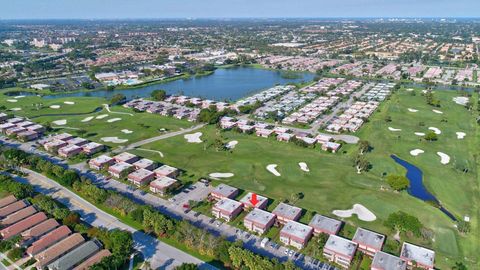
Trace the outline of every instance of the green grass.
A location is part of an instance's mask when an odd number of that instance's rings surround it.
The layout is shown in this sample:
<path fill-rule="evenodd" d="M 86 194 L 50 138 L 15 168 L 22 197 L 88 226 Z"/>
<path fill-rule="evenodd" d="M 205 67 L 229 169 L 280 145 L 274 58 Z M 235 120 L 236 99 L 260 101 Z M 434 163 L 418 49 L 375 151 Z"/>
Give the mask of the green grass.
<path fill-rule="evenodd" d="M 164 132 L 159 129 L 164 129 L 168 132 L 190 127 L 194 124 L 187 121 L 148 113 L 137 113 L 130 109 L 119 106 L 110 107 L 111 113 L 104 108 L 102 104 L 107 103 L 106 99 L 93 97 L 82 97 L 51 99 L 45 99 L 35 96 L 28 96 L 23 98 L 19 98 L 17 102 L 11 103 L 6 100 L 15 98 L 0 95 L 0 103 L 5 105 L 7 109 L 16 108 L 22 108 L 22 110 L 13 112 L 16 116 L 35 117 L 31 120 L 41 124 L 50 123 L 55 132 L 67 132 L 77 136 L 75 129 L 82 129 L 87 131 L 87 133 L 78 135 L 87 139 L 108 145 L 113 147 L 127 144 L 144 139 L 160 135 Z M 100 140 L 104 137 L 117 137 L 121 139 L 127 139 L 127 142 L 118 144 L 111 142 L 104 142 Z M 67 119 L 67 124 L 61 126 L 55 125 L 53 121 Z M 108 124 L 107 119 L 120 118 L 122 120 Z M 52 116 L 48 114 L 84 114 L 78 115 Z M 61 109 L 51 109 L 50 105 L 60 105 Z M 101 119 L 94 118 L 107 113 L 108 117 Z M 134 132 L 128 134 L 122 133 L 123 128 Z M 68 105 L 63 103 L 66 101 L 71 101 L 76 103 L 73 105 Z M 81 121 L 88 117 L 95 117 L 88 122 Z M 94 113 L 89 113 L 100 107 L 101 111 Z M 118 114 L 113 112 L 129 113 L 127 114 Z M 43 104 L 39 107 L 35 104 Z"/>
<path fill-rule="evenodd" d="M 478 234 L 478 183 L 476 179 L 477 165 L 474 158 L 477 142 L 475 118 L 463 107 L 454 103 L 451 99 L 458 93 L 437 91 L 436 97 L 441 99 L 443 115 L 433 113 L 417 90 L 416 96 L 403 92 L 394 95 L 380 109 L 357 135 L 370 141 L 374 148 L 366 157 L 374 165 L 370 172 L 358 175 L 352 165 L 352 159 L 357 150 L 355 146 L 347 145 L 337 154 L 325 153 L 318 149 L 305 149 L 291 144 L 233 132 L 219 132 L 212 125 L 201 129 L 203 144 L 189 144 L 181 135 L 141 147 L 161 151 L 164 155 L 164 159 L 153 153 L 133 151 L 139 154 L 185 170 L 185 180 L 195 181 L 214 172 L 231 172 L 236 176 L 220 181 L 247 191 L 253 191 L 275 200 L 269 209 L 282 200 L 291 200 L 292 195 L 301 192 L 305 195 L 296 205 L 318 213 L 332 216 L 331 211 L 335 209 L 349 209 L 355 203 L 361 203 L 377 215 L 376 222 L 363 222 L 354 217 L 345 219 L 349 226 L 360 226 L 383 233 L 390 237 L 394 234 L 382 225 L 390 213 L 402 210 L 418 217 L 423 224 L 434 232 L 434 241 L 402 236 L 403 240 L 434 248 L 437 252 L 437 263 L 440 268 L 451 266 L 455 260 L 460 261 L 466 260 L 473 265 L 478 264 L 476 254 Z M 405 170 L 390 158 L 390 154 L 394 154 L 420 167 L 424 172 L 426 186 L 441 202 L 445 207 L 459 217 L 466 215 L 472 217 L 472 232 L 463 237 L 458 234 L 452 221 L 436 208 L 403 192 L 392 192 L 382 177 L 383 173 L 405 174 Z M 413 132 L 425 132 L 430 125 L 443 130 L 437 142 L 422 142 Z M 212 145 L 216 138 L 226 142 L 233 140 L 240 142 L 233 151 L 217 151 Z M 450 165 L 441 165 L 436 151 L 448 153 L 453 159 Z M 278 164 L 277 170 L 283 175 L 276 178 L 265 169 L 268 164 Z M 456 169 L 461 161 L 469 165 L 470 172 L 464 174 Z M 410 156 L 409 151 L 415 148 L 425 149 L 425 153 L 418 157 Z M 306 162 L 311 170 L 308 174 L 301 171 L 297 163 L 302 161 Z M 457 140 L 455 131 L 462 131 L 468 134 L 464 140 Z M 402 129 L 401 134 L 388 131 L 388 126 Z M 405 112 L 409 107 L 421 110 L 415 114 Z M 384 120 L 387 114 L 394 120 L 389 124 Z M 425 122 L 425 127 L 418 126 L 419 122 Z"/>

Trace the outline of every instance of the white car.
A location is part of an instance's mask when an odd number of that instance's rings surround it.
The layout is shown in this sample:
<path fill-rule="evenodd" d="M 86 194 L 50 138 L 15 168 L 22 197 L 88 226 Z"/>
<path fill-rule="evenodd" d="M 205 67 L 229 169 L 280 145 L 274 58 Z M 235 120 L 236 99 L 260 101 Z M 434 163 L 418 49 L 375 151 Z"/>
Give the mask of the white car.
<path fill-rule="evenodd" d="M 288 254 L 289 257 L 292 257 L 295 253 L 295 251 L 294 250 L 290 250 Z"/>
<path fill-rule="evenodd" d="M 285 255 L 289 255 L 288 254 L 290 250 L 287 248 L 286 248 L 284 252 Z"/>

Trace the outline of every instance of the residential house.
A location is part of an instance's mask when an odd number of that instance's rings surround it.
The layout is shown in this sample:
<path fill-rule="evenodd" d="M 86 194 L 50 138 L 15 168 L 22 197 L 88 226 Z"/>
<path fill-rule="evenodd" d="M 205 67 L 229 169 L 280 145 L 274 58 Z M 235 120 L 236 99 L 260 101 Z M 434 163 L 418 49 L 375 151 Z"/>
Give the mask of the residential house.
<path fill-rule="evenodd" d="M 27 254 L 32 257 L 43 251 L 49 247 L 52 246 L 63 239 L 69 236 L 72 232 L 68 227 L 68 226 L 63 225 L 63 226 L 57 228 L 51 231 L 43 236 L 32 244 L 26 251 Z"/>
<path fill-rule="evenodd" d="M 48 265 L 48 270 L 58 270 L 71 269 L 75 266 L 79 264 L 86 259 L 100 250 L 101 245 L 95 240 L 91 240 L 80 245 L 68 253 L 66 255 L 62 256 L 52 263 Z"/>
<path fill-rule="evenodd" d="M 271 212 L 277 216 L 277 222 L 281 224 L 284 224 L 290 221 L 296 221 L 300 218 L 302 210 L 301 208 L 293 206 L 287 204 L 282 202 Z"/>
<path fill-rule="evenodd" d="M 244 219 L 244 226 L 249 230 L 255 232 L 259 234 L 263 234 L 264 233 L 271 228 L 274 224 L 276 216 L 273 214 L 263 210 L 256 208 L 254 208 Z"/>
<path fill-rule="evenodd" d="M 63 157 L 64 158 L 70 158 L 75 156 L 81 153 L 82 152 L 82 148 L 78 146 L 71 144 L 73 145 L 68 145 L 61 148 L 58 151 L 59 156 Z"/>
<path fill-rule="evenodd" d="M 156 168 L 156 163 L 153 161 L 149 159 L 144 158 L 142 159 L 141 159 L 132 164 L 136 169 L 144 169 L 152 171 L 153 170 Z"/>
<path fill-rule="evenodd" d="M 135 171 L 134 171 L 127 176 L 129 177 L 127 177 L 129 181 L 138 186 L 146 185 L 147 184 L 155 178 L 155 173 L 151 171 L 144 169 L 139 169 Z"/>
<path fill-rule="evenodd" d="M 401 249 L 400 258 L 406 261 L 409 268 L 415 267 L 424 269 L 429 270 L 434 270 L 435 251 L 419 246 L 404 242 Z"/>
<path fill-rule="evenodd" d="M 27 207 L 22 209 L 9 215 L 0 221 L 0 224 L 5 227 L 5 226 L 9 226 L 17 222 L 34 214 L 37 212 L 36 208 L 33 206 L 29 206 Z"/>
<path fill-rule="evenodd" d="M 324 246 L 323 250 L 323 254 L 328 260 L 336 263 L 345 268 L 349 268 L 352 260 L 353 260 L 357 248 L 357 244 L 347 239 L 334 235 L 330 235 L 327 241 Z"/>
<path fill-rule="evenodd" d="M 75 233 L 60 241 L 34 256 L 37 261 L 35 265 L 36 269 L 41 269 L 45 267 L 52 262 L 58 258 L 66 254 L 71 250 L 75 248 L 85 242 L 85 239 L 79 233 Z"/>
<path fill-rule="evenodd" d="M 361 228 L 357 228 L 356 232 L 352 240 L 354 242 L 358 244 L 358 249 L 368 255 L 373 257 L 377 251 L 381 251 L 385 240 L 385 236 L 381 234 L 368 230 Z"/>
<path fill-rule="evenodd" d="M 0 229 L 0 234 L 3 240 L 7 240 L 13 237 L 34 226 L 48 219 L 44 212 L 40 212 L 36 214 L 35 214 L 20 221 L 1 230 Z"/>
<path fill-rule="evenodd" d="M 106 147 L 102 144 L 101 144 L 94 142 L 90 142 L 81 146 L 84 153 L 85 153 L 88 155 L 92 155 L 99 152 L 104 150 L 105 148 Z"/>
<path fill-rule="evenodd" d="M 159 178 L 158 178 L 151 182 L 150 183 L 150 191 L 157 193 L 163 196 L 164 195 L 176 188 L 179 184 L 179 182 L 175 179 L 168 177 L 164 176 Z"/>
<path fill-rule="evenodd" d="M 380 251 L 375 254 L 373 261 L 371 265 L 371 270 L 406 270 L 407 266 L 407 262 L 396 256 Z"/>
<path fill-rule="evenodd" d="M 103 168 L 105 168 L 115 163 L 115 160 L 112 158 L 108 156 L 104 155 L 100 155 L 100 156 L 94 158 L 89 161 L 88 163 L 91 169 L 100 170 Z"/>
<path fill-rule="evenodd" d="M 243 205 L 245 210 L 251 208 L 253 208 L 266 209 L 268 202 L 268 198 L 264 197 L 265 196 L 256 195 L 256 198 L 257 202 L 254 206 L 251 201 L 253 196 L 253 194 L 252 192 L 248 192 L 246 195 L 239 200 Z"/>
<path fill-rule="evenodd" d="M 309 224 L 314 230 L 314 234 L 317 235 L 321 233 L 330 234 L 337 234 L 341 227 L 342 223 L 341 221 L 328 217 L 318 214 L 316 214 L 312 219 Z"/>
<path fill-rule="evenodd" d="M 2 219 L 13 213 L 18 211 L 28 206 L 29 205 L 27 201 L 23 200 L 19 201 L 17 201 L 6 206 L 2 208 L 0 208 L 0 219 Z"/>
<path fill-rule="evenodd" d="M 220 200 L 226 198 L 233 199 L 238 195 L 239 191 L 237 188 L 221 183 L 211 192 L 211 197 L 216 200 Z"/>
<path fill-rule="evenodd" d="M 120 162 L 113 165 L 108 168 L 108 171 L 113 177 L 118 178 L 122 178 L 126 176 L 134 169 L 133 165 L 130 164 L 125 162 Z"/>
<path fill-rule="evenodd" d="M 13 203 L 17 201 L 16 197 L 14 195 L 10 195 L 1 199 L 0 200 L 0 209 Z"/>
<path fill-rule="evenodd" d="M 226 198 L 219 201 L 214 205 L 212 209 L 212 213 L 216 218 L 220 218 L 226 220 L 227 222 L 230 221 L 238 215 L 242 210 L 242 205 L 241 203 L 231 199 Z"/>
<path fill-rule="evenodd" d="M 80 264 L 73 268 L 73 270 L 86 270 L 91 269 L 89 268 L 102 260 L 102 259 L 111 255 L 110 251 L 106 249 L 103 249 L 87 259 Z"/>
<path fill-rule="evenodd" d="M 28 246 L 39 239 L 42 236 L 53 230 L 59 226 L 60 226 L 58 222 L 55 219 L 51 218 L 49 219 L 44 221 L 26 230 L 21 233 L 22 241 L 22 246 Z"/>
<path fill-rule="evenodd" d="M 176 178 L 179 174 L 179 170 L 177 168 L 167 165 L 162 165 L 162 166 L 154 170 L 155 175 L 159 178 L 164 176 L 172 178 Z"/>
<path fill-rule="evenodd" d="M 307 225 L 294 221 L 288 221 L 284 226 L 280 232 L 280 241 L 286 245 L 292 246 L 298 249 L 302 249 L 306 244 L 311 237 L 313 233 L 313 228 Z"/>
<path fill-rule="evenodd" d="M 121 163 L 122 162 L 130 164 L 132 164 L 141 158 L 138 157 L 138 156 L 131 154 L 127 152 L 123 152 L 113 157 L 117 163 Z"/>

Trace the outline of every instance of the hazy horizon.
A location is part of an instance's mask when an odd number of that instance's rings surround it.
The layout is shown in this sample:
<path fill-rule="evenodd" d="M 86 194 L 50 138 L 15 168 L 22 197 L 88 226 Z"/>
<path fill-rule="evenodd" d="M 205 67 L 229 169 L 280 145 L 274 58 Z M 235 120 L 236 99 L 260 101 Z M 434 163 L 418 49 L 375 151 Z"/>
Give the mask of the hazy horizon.
<path fill-rule="evenodd" d="M 63 0 L 21 0 L 7 5 L 3 4 L 0 10 L 0 20 L 49 20 L 53 19 L 88 20 L 177 19 L 186 19 L 190 18 L 201 19 L 282 19 L 305 19 L 378 18 L 479 18 L 480 0 L 459 0 L 454 2 L 449 0 L 341 0 L 334 1 L 316 0 L 291 1 L 281 0 L 201 0 L 163 0 L 159 1 L 151 0 L 139 0 L 135 1 L 121 0 L 84 0 L 79 3 L 68 2 Z"/>

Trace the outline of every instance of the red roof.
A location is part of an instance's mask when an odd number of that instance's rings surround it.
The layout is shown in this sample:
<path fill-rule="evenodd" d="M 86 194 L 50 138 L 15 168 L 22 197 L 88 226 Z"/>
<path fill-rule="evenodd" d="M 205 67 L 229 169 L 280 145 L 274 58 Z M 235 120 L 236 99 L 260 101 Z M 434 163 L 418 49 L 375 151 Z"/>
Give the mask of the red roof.
<path fill-rule="evenodd" d="M 3 218 L 25 207 L 29 205 L 28 204 L 22 200 L 23 201 L 18 201 L 8 205 L 9 206 L 4 207 L 0 209 L 0 218 Z"/>
<path fill-rule="evenodd" d="M 2 239 L 8 239 L 34 226 L 47 219 L 47 217 L 44 212 L 40 212 L 31 216 L 4 229 L 0 231 L 0 235 L 4 238 Z"/>
<path fill-rule="evenodd" d="M 14 197 L 16 196 L 11 195 L 9 196 L 8 196 L 4 198 L 0 199 L 0 208 L 2 208 L 12 203 L 17 201 L 18 200 Z"/>
<path fill-rule="evenodd" d="M 24 208 L 14 213 L 9 215 L 3 219 L 2 219 L 0 223 L 4 226 L 8 226 L 20 221 L 36 213 L 37 211 L 34 206 L 30 206 L 25 208 Z"/>
<path fill-rule="evenodd" d="M 110 251 L 106 249 L 100 251 L 86 260 L 82 263 L 73 269 L 74 270 L 88 270 L 90 267 L 91 266 L 101 261 L 103 258 L 111 255 Z"/>
<path fill-rule="evenodd" d="M 71 233 L 71 230 L 66 226 L 62 226 L 47 234 L 40 239 L 35 242 L 28 248 L 26 252 L 31 255 L 35 255 L 56 243 L 67 236 Z"/>
<path fill-rule="evenodd" d="M 25 231 L 21 234 L 24 239 L 27 239 L 33 237 L 38 237 L 42 235 L 59 226 L 59 224 L 55 219 L 51 218 Z"/>

